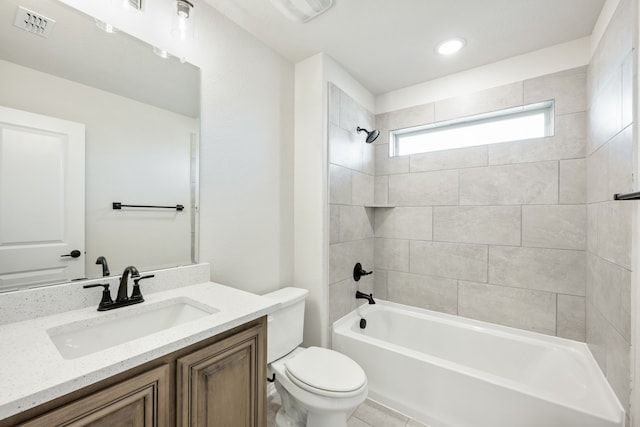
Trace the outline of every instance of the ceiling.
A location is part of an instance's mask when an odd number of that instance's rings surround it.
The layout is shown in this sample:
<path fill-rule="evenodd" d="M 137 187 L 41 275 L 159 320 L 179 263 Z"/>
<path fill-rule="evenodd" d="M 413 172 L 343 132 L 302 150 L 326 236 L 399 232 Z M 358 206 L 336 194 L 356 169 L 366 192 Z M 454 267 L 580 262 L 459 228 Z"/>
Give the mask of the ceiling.
<path fill-rule="evenodd" d="M 215 8 L 286 58 L 295 63 L 321 52 L 328 54 L 345 68 L 355 78 L 375 95 L 387 92 L 590 35 L 606 0 L 334 0 L 333 8 L 311 21 L 301 24 L 288 20 L 267 0 L 202 0 Z M 452 37 L 466 38 L 467 46 L 453 57 L 444 57 L 435 53 L 437 43 Z"/>
<path fill-rule="evenodd" d="M 96 26 L 95 20 L 74 9 L 54 0 L 0 0 L 0 40 L 7 41 L 0 44 L 0 59 L 130 98 L 190 117 L 199 117 L 199 98 L 200 84 L 199 69 L 189 64 L 184 64 L 175 58 L 163 59 L 154 54 L 151 46 L 122 32 L 107 34 Z M 14 21 L 19 5 L 56 21 L 49 38 L 36 35 L 15 26 Z M 180 82 L 179 86 L 172 82 Z"/>

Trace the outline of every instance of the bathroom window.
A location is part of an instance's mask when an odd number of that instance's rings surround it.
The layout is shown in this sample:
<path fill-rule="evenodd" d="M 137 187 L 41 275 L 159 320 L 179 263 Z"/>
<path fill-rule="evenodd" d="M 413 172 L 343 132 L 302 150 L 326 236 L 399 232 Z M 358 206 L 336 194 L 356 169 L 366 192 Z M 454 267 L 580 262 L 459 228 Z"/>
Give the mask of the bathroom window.
<path fill-rule="evenodd" d="M 399 156 L 475 146 L 543 137 L 553 135 L 553 101 L 548 101 L 518 107 L 421 126 L 391 131 L 390 156 Z"/>

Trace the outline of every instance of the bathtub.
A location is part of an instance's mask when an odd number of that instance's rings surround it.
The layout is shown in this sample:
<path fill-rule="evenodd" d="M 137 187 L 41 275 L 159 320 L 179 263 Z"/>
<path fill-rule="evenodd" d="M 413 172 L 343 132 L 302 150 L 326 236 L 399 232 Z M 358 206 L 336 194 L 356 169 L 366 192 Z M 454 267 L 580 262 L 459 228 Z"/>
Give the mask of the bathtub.
<path fill-rule="evenodd" d="M 559 338 L 378 300 L 376 305 L 364 305 L 334 323 L 332 337 L 334 349 L 347 355 L 360 364 L 367 374 L 371 399 L 433 427 L 624 427 L 624 411 L 585 344 Z M 360 328 L 361 317 L 367 321 L 365 329 Z"/>

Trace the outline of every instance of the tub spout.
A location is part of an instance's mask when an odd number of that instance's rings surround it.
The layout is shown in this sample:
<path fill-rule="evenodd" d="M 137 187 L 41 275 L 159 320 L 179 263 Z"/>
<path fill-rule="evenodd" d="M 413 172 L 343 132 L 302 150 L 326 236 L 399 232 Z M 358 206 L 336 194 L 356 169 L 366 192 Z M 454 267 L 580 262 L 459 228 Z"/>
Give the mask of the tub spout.
<path fill-rule="evenodd" d="M 355 298 L 358 299 L 366 299 L 368 300 L 368 304 L 375 304 L 375 301 L 372 294 L 366 294 L 362 292 L 358 291 L 356 291 Z"/>

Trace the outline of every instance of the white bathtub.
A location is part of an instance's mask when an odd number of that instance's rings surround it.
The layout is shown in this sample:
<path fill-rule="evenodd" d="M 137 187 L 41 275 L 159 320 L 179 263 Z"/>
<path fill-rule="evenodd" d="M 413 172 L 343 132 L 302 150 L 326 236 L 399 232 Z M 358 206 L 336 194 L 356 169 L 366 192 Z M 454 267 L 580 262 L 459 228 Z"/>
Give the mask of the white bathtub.
<path fill-rule="evenodd" d="M 370 398 L 434 427 L 623 427 L 625 418 L 622 408 L 585 344 L 563 339 L 378 300 L 376 305 L 365 305 L 337 321 L 333 328 L 333 348 L 349 356 L 361 365 L 367 374 Z M 366 329 L 359 328 L 360 318 L 366 319 Z"/>

